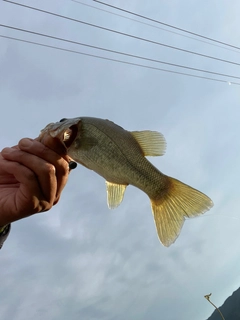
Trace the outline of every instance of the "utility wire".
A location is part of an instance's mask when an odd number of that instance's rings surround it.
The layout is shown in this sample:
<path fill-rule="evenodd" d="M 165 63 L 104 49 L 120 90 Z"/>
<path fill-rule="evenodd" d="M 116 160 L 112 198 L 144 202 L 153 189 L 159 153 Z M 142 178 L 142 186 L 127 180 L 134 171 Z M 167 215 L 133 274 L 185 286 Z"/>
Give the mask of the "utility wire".
<path fill-rule="evenodd" d="M 154 22 L 158 24 L 164 25 L 171 28 L 187 33 L 195 36 L 200 37 L 204 39 L 212 41 L 216 43 L 222 44 L 239 50 L 240 48 L 240 47 L 235 46 L 221 41 L 216 40 L 212 38 L 201 35 L 197 33 L 192 32 L 185 29 L 180 28 L 166 23 L 161 22 L 161 21 L 150 18 L 124 9 L 114 6 L 98 0 L 92 0 L 95 2 L 115 9 L 132 15 Z M 7 0 L 3 0 L 5 1 Z"/>
<path fill-rule="evenodd" d="M 239 50 L 235 50 L 228 47 L 226 47 L 222 45 L 217 45 L 217 44 L 202 40 L 195 37 L 188 36 L 184 34 L 166 29 L 158 26 L 159 25 L 155 25 L 145 22 L 132 18 L 119 14 L 113 12 L 108 10 L 102 9 L 98 7 L 84 3 L 80 1 L 76 0 L 69 0 L 83 6 L 89 7 L 97 10 L 111 14 L 125 19 L 139 23 L 154 28 L 170 33 L 196 41 L 200 42 L 213 46 L 226 50 L 228 50 L 234 52 L 239 53 Z"/>
<path fill-rule="evenodd" d="M 233 78 L 238 79 L 240 79 L 240 77 L 238 76 L 230 75 L 211 71 L 200 69 L 182 65 L 172 63 L 159 60 L 145 57 L 128 53 L 123 52 L 104 48 L 97 46 L 92 45 L 71 40 L 50 35 L 32 31 L 16 27 L 0 24 L 0 27 L 2 27 L 31 34 L 56 40 L 61 41 L 68 43 L 84 46 L 93 49 L 95 49 L 112 53 L 122 55 L 133 58 L 135 58 L 147 61 L 152 62 L 163 64 L 175 67 L 182 68 L 194 71 L 206 73 L 221 76 Z"/>
<path fill-rule="evenodd" d="M 217 82 L 226 83 L 234 85 L 239 85 L 240 87 L 240 83 L 229 81 L 224 80 L 220 79 L 212 78 L 185 73 L 155 67 L 134 63 L 125 61 L 96 55 L 91 54 L 78 51 L 74 50 L 67 49 L 55 46 L 49 45 L 44 44 L 32 41 L 21 39 L 15 37 L 11 37 L 3 35 L 0 35 L 0 37 L 26 43 L 49 48 L 58 50 L 82 55 L 101 59 L 114 62 L 126 64 L 149 69 L 165 72 L 175 74 L 187 76 L 201 79 L 213 81 Z"/>
<path fill-rule="evenodd" d="M 2 0 L 5 2 L 13 4 L 30 9 L 44 13 L 48 14 L 65 19 L 76 22 L 93 27 L 103 30 L 111 32 L 128 37 L 135 38 L 133 39 L 139 40 L 157 45 L 163 46 L 172 49 L 191 54 L 211 59 L 222 62 L 240 66 L 240 64 L 239 63 L 223 59 L 218 58 L 211 56 L 191 51 L 177 47 L 165 44 L 151 40 L 133 35 L 122 32 L 104 27 L 76 19 L 65 16 L 51 12 L 37 8 L 18 3 L 12 1 L 6 0 Z"/>

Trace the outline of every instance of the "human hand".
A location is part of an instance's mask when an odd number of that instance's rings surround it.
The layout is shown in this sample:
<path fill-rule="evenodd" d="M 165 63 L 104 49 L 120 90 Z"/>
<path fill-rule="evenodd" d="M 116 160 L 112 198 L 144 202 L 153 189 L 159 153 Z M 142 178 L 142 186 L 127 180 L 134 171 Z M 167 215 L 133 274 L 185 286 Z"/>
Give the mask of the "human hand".
<path fill-rule="evenodd" d="M 4 148 L 0 154 L 0 226 L 2 226 L 33 214 L 49 210 L 54 205 L 58 202 L 62 191 L 67 182 L 69 171 L 69 162 L 70 158 L 59 149 L 61 156 L 50 148 L 52 141 L 44 141 L 44 144 L 39 141 L 25 138 L 19 141 L 19 145 L 11 148 Z"/>

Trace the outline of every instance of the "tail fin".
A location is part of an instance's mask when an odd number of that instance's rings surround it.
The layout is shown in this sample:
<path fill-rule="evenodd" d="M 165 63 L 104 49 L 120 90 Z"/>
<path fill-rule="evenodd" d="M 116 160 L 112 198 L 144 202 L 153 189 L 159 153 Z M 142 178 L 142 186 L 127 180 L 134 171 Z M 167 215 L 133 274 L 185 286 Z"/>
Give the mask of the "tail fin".
<path fill-rule="evenodd" d="M 189 218 L 197 216 L 209 210 L 213 205 L 212 200 L 204 194 L 197 190 L 173 178 L 168 177 L 169 180 L 168 187 L 165 193 L 162 197 L 157 200 L 151 199 L 151 204 L 157 230 L 158 235 L 160 240 L 164 246 L 170 246 L 176 240 L 179 235 L 185 219 L 185 217 Z"/>

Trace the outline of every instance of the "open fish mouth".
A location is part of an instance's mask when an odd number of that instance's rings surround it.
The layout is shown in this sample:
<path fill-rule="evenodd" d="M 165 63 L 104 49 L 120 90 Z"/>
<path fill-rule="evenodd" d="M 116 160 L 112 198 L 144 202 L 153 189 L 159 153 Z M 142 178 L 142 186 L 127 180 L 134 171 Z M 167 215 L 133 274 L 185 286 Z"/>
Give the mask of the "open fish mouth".
<path fill-rule="evenodd" d="M 78 125 L 72 125 L 72 126 L 68 128 L 68 129 L 64 131 L 63 135 L 63 139 L 62 140 L 66 148 L 69 148 L 75 139 L 77 135 L 78 131 Z"/>
<path fill-rule="evenodd" d="M 63 142 L 64 142 L 68 141 L 71 137 L 72 133 L 72 128 L 71 130 L 70 128 L 66 130 L 63 135 Z"/>

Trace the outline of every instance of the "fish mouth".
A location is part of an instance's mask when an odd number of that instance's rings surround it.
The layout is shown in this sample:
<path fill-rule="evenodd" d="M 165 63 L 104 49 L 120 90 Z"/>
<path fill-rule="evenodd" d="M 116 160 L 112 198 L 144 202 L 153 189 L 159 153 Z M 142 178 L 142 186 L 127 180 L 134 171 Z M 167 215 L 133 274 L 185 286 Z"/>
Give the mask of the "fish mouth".
<path fill-rule="evenodd" d="M 63 143 L 67 149 L 68 148 L 72 145 L 72 144 L 76 137 L 78 132 L 78 125 L 73 125 L 69 127 L 63 134 L 63 140 L 62 138 Z"/>

